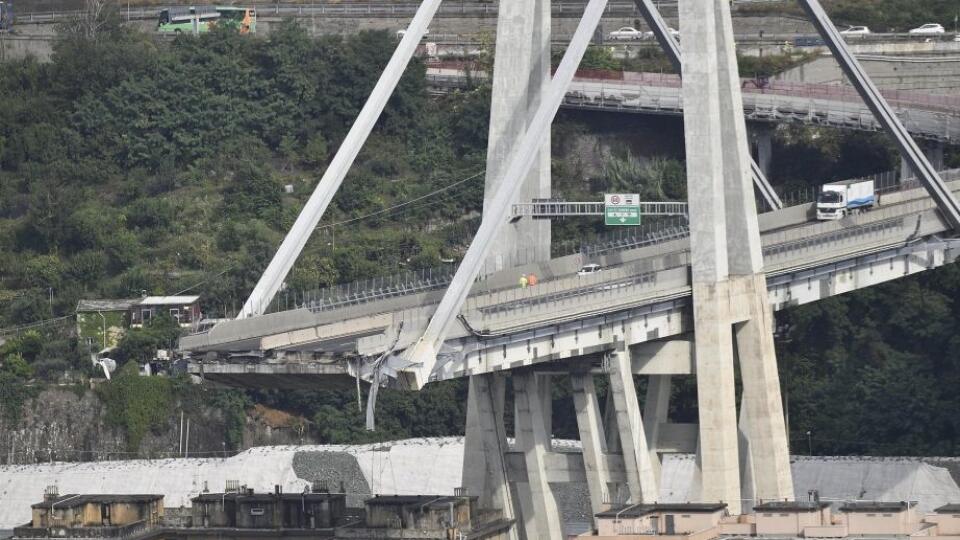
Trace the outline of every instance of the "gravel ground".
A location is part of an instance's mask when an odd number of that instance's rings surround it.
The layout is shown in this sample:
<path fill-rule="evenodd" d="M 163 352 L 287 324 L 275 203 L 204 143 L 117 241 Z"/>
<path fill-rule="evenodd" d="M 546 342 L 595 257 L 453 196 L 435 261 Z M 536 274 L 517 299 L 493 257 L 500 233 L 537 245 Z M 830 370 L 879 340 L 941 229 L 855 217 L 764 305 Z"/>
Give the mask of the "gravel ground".
<path fill-rule="evenodd" d="M 295 453 L 293 460 L 293 468 L 295 473 L 299 478 L 315 483 L 326 482 L 328 488 L 332 491 L 340 491 L 341 481 L 347 496 L 347 507 L 363 507 L 363 501 L 372 495 L 370 487 L 364 476 L 354 455 L 343 452 L 306 451 Z"/>

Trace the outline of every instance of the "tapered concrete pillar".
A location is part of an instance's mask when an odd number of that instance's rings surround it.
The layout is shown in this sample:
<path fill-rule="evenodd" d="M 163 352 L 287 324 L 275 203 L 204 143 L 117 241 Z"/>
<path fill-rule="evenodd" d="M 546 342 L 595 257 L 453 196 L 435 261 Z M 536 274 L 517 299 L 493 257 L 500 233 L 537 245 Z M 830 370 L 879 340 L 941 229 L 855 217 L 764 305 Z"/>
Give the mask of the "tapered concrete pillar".
<path fill-rule="evenodd" d="M 516 514 L 504 464 L 504 454 L 508 449 L 504 424 L 505 380 L 502 375 L 485 374 L 470 377 L 464 448 L 463 485 L 471 496 L 478 496 L 478 508 L 485 510 L 501 510 L 505 519 L 514 519 Z M 517 540 L 519 534 L 515 526 L 508 534 L 508 539 Z"/>
<path fill-rule="evenodd" d="M 562 538 L 562 526 L 556 502 L 547 480 L 546 463 L 546 455 L 550 450 L 551 444 L 546 432 L 540 386 L 540 378 L 532 373 L 524 373 L 513 376 L 516 406 L 515 433 L 517 451 L 523 452 L 526 469 L 527 482 L 518 482 L 517 489 L 519 497 L 526 540 L 550 540 Z"/>
<path fill-rule="evenodd" d="M 925 156 L 935 170 L 942 170 L 944 167 L 944 143 L 937 141 L 927 141 L 920 144 Z M 917 177 L 912 169 L 908 160 L 901 156 L 900 176 L 901 181 Z"/>
<path fill-rule="evenodd" d="M 518 144 L 550 81 L 551 51 L 551 15 L 550 0 L 512 0 L 499 6 L 488 145 L 484 209 L 488 205 L 511 154 Z M 502 226 L 482 273 L 491 273 L 513 265 L 549 259 L 551 237 L 550 220 L 522 219 Z M 528 202 L 535 198 L 550 197 L 550 140 L 548 135 L 543 142 L 538 160 L 525 180 L 519 199 Z"/>
<path fill-rule="evenodd" d="M 630 500 L 635 503 L 651 503 L 656 501 L 658 494 L 658 481 L 648 447 L 632 372 L 629 348 L 621 341 L 616 350 L 609 353 L 610 369 L 610 389 L 616 410 L 617 425 L 620 432 L 620 440 L 627 480 L 630 492 Z"/>
<path fill-rule="evenodd" d="M 750 440 L 750 456 L 755 480 L 769 474 L 778 478 L 765 481 L 774 498 L 792 498 L 779 389 L 766 300 L 767 296 L 751 172 L 728 0 L 680 1 L 681 32 L 684 36 L 683 59 L 683 92 L 690 217 L 698 405 L 700 422 L 699 455 L 701 501 L 726 501 L 730 513 L 740 513 L 741 479 L 734 381 L 734 324 L 738 324 L 736 340 L 743 372 L 745 395 L 750 388 L 746 432 Z"/>
<path fill-rule="evenodd" d="M 571 382 L 584 464 L 591 504 L 591 508 L 593 515 L 609 508 L 605 501 L 609 500 L 609 491 L 613 480 L 603 455 L 608 451 L 592 373 L 571 374 Z"/>
<path fill-rule="evenodd" d="M 750 148 L 752 149 L 754 159 L 763 173 L 765 177 L 769 178 L 772 161 L 772 147 L 774 128 L 772 125 L 764 123 L 752 123 L 749 129 L 749 134 L 751 142 Z"/>
<path fill-rule="evenodd" d="M 753 483 L 755 487 L 755 500 L 780 500 L 793 497 L 794 493 L 789 458 L 789 449 L 782 402 L 773 333 L 773 315 L 766 294 L 767 290 L 764 274 L 756 274 L 741 279 L 747 280 L 749 294 L 745 297 L 748 305 L 747 320 L 735 326 L 737 351 L 743 387 L 742 404 L 746 418 Z"/>
<path fill-rule="evenodd" d="M 644 402 L 643 419 L 647 442 L 655 477 L 660 479 L 661 463 L 661 458 L 658 452 L 661 426 L 668 421 L 668 417 L 671 389 L 671 375 L 654 375 L 649 377 L 646 395 Z"/>

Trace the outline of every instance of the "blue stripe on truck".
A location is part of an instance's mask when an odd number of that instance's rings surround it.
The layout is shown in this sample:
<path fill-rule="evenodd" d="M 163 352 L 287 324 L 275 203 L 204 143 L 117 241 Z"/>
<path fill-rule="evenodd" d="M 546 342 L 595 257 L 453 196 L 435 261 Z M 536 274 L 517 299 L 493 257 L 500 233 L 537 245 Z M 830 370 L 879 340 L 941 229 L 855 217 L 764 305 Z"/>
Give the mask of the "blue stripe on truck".
<path fill-rule="evenodd" d="M 875 196 L 871 194 L 871 196 L 863 198 L 855 199 L 848 202 L 847 208 L 854 208 L 863 206 L 872 205 L 875 200 Z"/>

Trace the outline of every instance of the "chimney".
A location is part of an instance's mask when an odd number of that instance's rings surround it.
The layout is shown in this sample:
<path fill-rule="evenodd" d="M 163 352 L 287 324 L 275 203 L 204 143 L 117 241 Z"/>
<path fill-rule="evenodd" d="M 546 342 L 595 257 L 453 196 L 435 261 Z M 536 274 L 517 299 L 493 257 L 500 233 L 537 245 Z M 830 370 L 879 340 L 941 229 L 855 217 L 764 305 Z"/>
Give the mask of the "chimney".
<path fill-rule="evenodd" d="M 59 499 L 58 487 L 57 485 L 50 485 L 45 488 L 44 495 L 44 502 L 56 500 L 58 497 Z"/>

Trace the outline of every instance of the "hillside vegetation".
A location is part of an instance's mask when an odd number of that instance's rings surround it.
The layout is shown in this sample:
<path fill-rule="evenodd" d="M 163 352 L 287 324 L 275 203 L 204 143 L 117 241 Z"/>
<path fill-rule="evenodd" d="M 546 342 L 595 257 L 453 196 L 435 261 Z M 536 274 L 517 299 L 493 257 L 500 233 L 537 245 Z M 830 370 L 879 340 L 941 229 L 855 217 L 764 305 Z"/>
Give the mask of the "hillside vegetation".
<path fill-rule="evenodd" d="M 94 27 L 63 29 L 50 64 L 27 60 L 4 64 L 0 82 L 0 328 L 45 325 L 11 332 L 0 350 L 0 414 L 11 426 L 42 383 L 62 380 L 65 374 L 92 374 L 86 350 L 68 335 L 77 299 L 187 292 L 200 294 L 206 316 L 228 315 L 240 307 L 345 135 L 396 42 L 387 32 L 312 40 L 295 23 L 284 23 L 266 39 L 223 31 L 163 43 L 124 27 L 113 17 Z M 960 437 L 960 398 L 954 390 L 960 381 L 960 272 L 954 267 L 782 313 L 781 369 L 790 404 L 792 439 L 803 442 L 810 430 L 816 453 L 957 454 Z M 483 86 L 441 99 L 426 95 L 423 63 L 415 60 L 287 283 L 294 292 L 405 270 L 435 267 L 461 255 L 473 232 L 482 200 L 489 90 Z M 172 422 L 157 411 L 212 406 L 223 416 L 225 449 L 242 447 L 244 412 L 257 402 L 299 415 L 317 441 L 342 443 L 411 436 L 455 434 L 463 430 L 465 383 L 430 384 L 423 393 L 382 392 L 376 433 L 364 432 L 354 388 L 308 392 L 199 392 L 181 379 L 137 378 L 135 362 L 147 361 L 153 348 L 172 344 L 179 330 L 158 317 L 146 329 L 130 333 L 116 353 L 123 366 L 114 381 L 97 391 L 111 426 L 124 430 L 129 448 Z M 646 118 L 565 113 L 554 127 L 554 192 L 571 200 L 592 200 L 609 191 L 639 192 L 646 198 L 684 199 L 686 191 L 683 162 L 672 158 L 642 159 L 627 146 L 603 154 L 581 144 L 601 124 L 626 137 Z M 781 190 L 895 168 L 896 156 L 882 135 L 841 133 L 817 128 L 783 128 L 778 131 L 774 176 Z M 603 233 L 602 224 L 565 220 L 555 224 L 556 249 Z M 556 436 L 577 437 L 569 391 L 561 379 L 555 388 Z M 679 421 L 695 420 L 693 385 L 688 381 L 677 387 L 673 413 Z M 598 167 L 584 163 L 589 152 L 600 154 Z M 608 58 L 597 52 L 590 60 L 600 67 Z"/>

